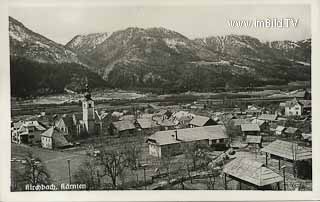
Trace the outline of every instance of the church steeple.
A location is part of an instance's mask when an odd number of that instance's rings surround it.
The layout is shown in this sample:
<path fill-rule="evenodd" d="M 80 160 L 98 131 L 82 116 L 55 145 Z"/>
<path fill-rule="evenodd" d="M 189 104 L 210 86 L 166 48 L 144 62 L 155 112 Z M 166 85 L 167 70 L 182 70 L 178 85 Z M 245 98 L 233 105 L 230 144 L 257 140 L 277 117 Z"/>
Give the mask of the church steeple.
<path fill-rule="evenodd" d="M 95 118 L 94 105 L 94 101 L 92 100 L 90 90 L 88 84 L 86 84 L 86 85 L 83 102 L 82 101 L 83 115 L 83 120 L 86 130 L 88 134 L 94 134 L 95 132 Z"/>
<path fill-rule="evenodd" d="M 86 100 L 92 100 L 90 91 L 89 86 L 90 85 L 86 84 L 84 96 Z"/>

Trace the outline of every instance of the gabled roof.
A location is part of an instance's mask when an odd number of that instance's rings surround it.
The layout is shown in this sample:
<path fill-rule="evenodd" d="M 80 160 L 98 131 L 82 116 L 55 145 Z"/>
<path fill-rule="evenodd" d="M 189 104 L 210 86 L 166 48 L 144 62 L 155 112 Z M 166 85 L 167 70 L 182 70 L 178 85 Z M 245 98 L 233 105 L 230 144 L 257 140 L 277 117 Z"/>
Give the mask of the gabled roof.
<path fill-rule="evenodd" d="M 310 134 L 302 133 L 302 136 L 304 140 L 312 141 L 312 134 Z"/>
<path fill-rule="evenodd" d="M 246 138 L 246 142 L 249 143 L 256 144 L 260 144 L 262 141 L 262 136 L 255 136 L 247 135 Z"/>
<path fill-rule="evenodd" d="M 304 147 L 300 146 L 299 147 L 297 143 L 295 143 L 279 140 L 277 140 L 264 147 L 261 151 L 272 154 L 276 156 L 277 156 L 291 160 L 302 160 L 311 159 L 312 157 L 312 149 L 308 147 Z"/>
<path fill-rule="evenodd" d="M 284 130 L 285 133 L 294 134 L 297 132 L 298 128 L 291 127 L 287 127 L 285 131 Z"/>
<path fill-rule="evenodd" d="M 245 132 L 254 131 L 260 131 L 260 129 L 258 125 L 256 124 L 241 124 L 241 131 Z"/>
<path fill-rule="evenodd" d="M 258 119 L 263 120 L 271 121 L 275 121 L 277 119 L 277 115 L 275 114 L 263 114 L 261 115 L 260 115 Z"/>
<path fill-rule="evenodd" d="M 215 125 L 213 126 L 197 127 L 193 128 L 189 128 L 174 130 L 163 131 L 159 131 L 149 137 L 147 141 L 150 141 L 155 143 L 158 145 L 166 145 L 184 142 L 189 142 L 201 140 L 207 140 L 224 139 L 228 138 L 225 127 L 221 125 Z M 177 130 L 177 134 L 178 140 L 176 139 L 175 135 Z"/>
<path fill-rule="evenodd" d="M 299 100 L 299 103 L 305 108 L 311 108 L 312 104 L 312 101 L 310 100 Z"/>
<path fill-rule="evenodd" d="M 261 126 L 265 123 L 265 120 L 255 119 L 250 122 L 256 124 L 260 127 Z"/>
<path fill-rule="evenodd" d="M 246 119 L 232 119 L 232 122 L 234 126 L 240 126 L 242 124 L 247 124 L 251 123 L 250 120 Z"/>
<path fill-rule="evenodd" d="M 285 129 L 285 127 L 283 126 L 277 126 L 275 130 L 279 132 L 283 132 Z"/>
<path fill-rule="evenodd" d="M 157 120 L 157 124 L 161 126 L 168 127 L 176 126 L 177 125 L 173 120 L 169 119 L 163 119 L 165 120 L 159 119 L 161 120 Z"/>
<path fill-rule="evenodd" d="M 191 125 L 199 126 L 203 126 L 211 119 L 208 117 L 196 115 L 190 122 Z"/>
<path fill-rule="evenodd" d="M 279 175 L 263 165 L 262 163 L 255 161 L 243 158 L 236 158 L 224 166 L 223 172 L 229 175 L 239 179 L 250 183 L 259 187 L 275 183 L 283 181 L 283 178 Z"/>
<path fill-rule="evenodd" d="M 126 121 L 119 121 L 111 123 L 113 124 L 113 125 L 119 132 L 127 130 L 135 129 L 135 126 L 132 121 L 130 121 L 124 120 Z"/>
<path fill-rule="evenodd" d="M 66 139 L 63 132 L 59 130 L 55 127 L 51 126 L 53 127 L 51 127 L 43 133 L 42 132 L 41 136 L 48 137 L 52 138 L 54 143 L 54 146 L 57 147 L 64 147 L 70 145 L 70 144 Z"/>
<path fill-rule="evenodd" d="M 137 119 L 137 122 L 142 129 L 148 129 L 156 126 L 156 125 L 151 119 L 143 118 L 141 119 Z"/>
<path fill-rule="evenodd" d="M 61 117 L 61 119 L 57 122 L 56 126 L 59 127 L 63 124 L 67 127 L 72 127 L 73 125 L 73 118 L 69 116 L 64 116 L 66 117 Z"/>
<path fill-rule="evenodd" d="M 289 108 L 293 107 L 298 104 L 298 105 L 302 106 L 302 104 L 298 102 L 299 101 L 295 98 L 291 100 L 285 102 L 285 106 L 287 107 L 291 107 Z"/>

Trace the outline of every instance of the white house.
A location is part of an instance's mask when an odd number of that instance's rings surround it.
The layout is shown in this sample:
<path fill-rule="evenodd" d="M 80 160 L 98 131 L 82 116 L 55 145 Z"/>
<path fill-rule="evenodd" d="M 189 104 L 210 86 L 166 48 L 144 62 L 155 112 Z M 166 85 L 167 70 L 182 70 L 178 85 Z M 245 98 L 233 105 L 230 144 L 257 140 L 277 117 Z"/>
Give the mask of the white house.
<path fill-rule="evenodd" d="M 228 138 L 225 127 L 222 125 L 213 125 L 215 126 L 210 126 L 190 128 L 181 129 L 175 130 L 159 131 L 149 137 L 146 142 L 148 143 L 149 147 L 149 155 L 157 157 L 168 156 L 172 156 L 183 152 L 183 145 L 187 143 L 190 144 L 199 144 L 203 145 L 219 147 L 220 146 L 225 147 L 228 143 Z"/>
<path fill-rule="evenodd" d="M 285 107 L 285 115 L 288 116 L 301 116 L 303 111 L 303 106 L 295 97 L 294 99 L 286 102 Z"/>

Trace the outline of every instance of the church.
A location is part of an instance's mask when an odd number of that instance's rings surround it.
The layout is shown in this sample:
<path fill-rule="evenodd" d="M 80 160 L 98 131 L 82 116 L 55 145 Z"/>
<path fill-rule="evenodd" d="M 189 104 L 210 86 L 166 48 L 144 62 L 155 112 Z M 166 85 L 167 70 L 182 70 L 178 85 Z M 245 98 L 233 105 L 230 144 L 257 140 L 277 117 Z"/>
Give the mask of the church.
<path fill-rule="evenodd" d="M 81 135 L 97 135 L 101 133 L 102 133 L 102 122 L 101 117 L 95 109 L 94 102 L 94 101 L 91 97 L 91 93 L 90 93 L 88 85 L 86 85 L 86 88 L 82 102 L 82 117 L 81 114 L 73 114 L 73 123 L 76 127 L 76 133 L 78 136 Z"/>

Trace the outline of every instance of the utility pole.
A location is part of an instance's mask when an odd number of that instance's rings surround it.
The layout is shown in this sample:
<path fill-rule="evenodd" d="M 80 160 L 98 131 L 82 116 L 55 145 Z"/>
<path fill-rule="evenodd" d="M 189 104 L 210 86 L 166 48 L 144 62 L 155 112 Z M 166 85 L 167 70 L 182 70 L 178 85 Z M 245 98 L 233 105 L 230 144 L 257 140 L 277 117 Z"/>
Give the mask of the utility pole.
<path fill-rule="evenodd" d="M 68 166 L 69 178 L 69 184 L 71 184 L 71 176 L 70 163 L 70 159 L 67 159 Z"/>
<path fill-rule="evenodd" d="M 280 168 L 283 170 L 283 175 L 284 181 L 283 179 L 284 188 L 284 192 L 286 189 L 286 183 L 285 174 L 285 170 L 286 166 L 285 165 Z"/>

